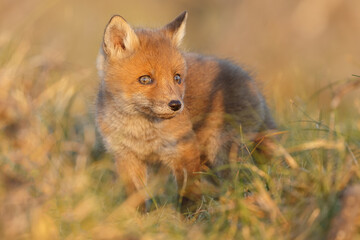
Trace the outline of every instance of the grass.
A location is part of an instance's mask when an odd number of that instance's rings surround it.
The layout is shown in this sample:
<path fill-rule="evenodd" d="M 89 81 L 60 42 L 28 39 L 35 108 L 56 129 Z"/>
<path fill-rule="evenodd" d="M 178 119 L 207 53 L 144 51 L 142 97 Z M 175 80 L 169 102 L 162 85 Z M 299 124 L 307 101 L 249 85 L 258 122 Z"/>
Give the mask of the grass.
<path fill-rule="evenodd" d="M 93 69 L 71 67 L 60 53 L 32 52 L 31 41 L 14 39 L 7 37 L 0 42 L 0 80 L 0 239 L 325 239 L 331 227 L 331 221 L 341 209 L 341 195 L 345 189 L 360 182 L 360 135 L 359 120 L 350 115 L 342 116 L 341 99 L 348 93 L 358 88 L 360 79 L 356 74 L 349 79 L 308 93 L 308 98 L 294 100 L 288 103 L 281 102 L 284 111 L 276 114 L 282 132 L 276 144 L 276 156 L 269 161 L 260 161 L 256 158 L 241 159 L 232 166 L 235 173 L 233 179 L 222 186 L 220 199 L 216 200 L 205 194 L 202 206 L 194 214 L 182 215 L 176 210 L 176 201 L 173 181 L 157 185 L 148 190 L 154 193 L 157 205 L 154 210 L 144 215 L 128 208 L 122 184 L 118 182 L 111 157 L 97 149 L 93 110 L 93 101 L 96 85 L 87 81 L 95 76 Z M 327 110 L 320 110 L 313 106 L 314 101 L 322 91 L 330 91 L 332 96 Z M 359 106 L 353 106 L 353 112 L 360 112 Z M 359 224 L 357 226 L 356 238 L 360 238 Z"/>

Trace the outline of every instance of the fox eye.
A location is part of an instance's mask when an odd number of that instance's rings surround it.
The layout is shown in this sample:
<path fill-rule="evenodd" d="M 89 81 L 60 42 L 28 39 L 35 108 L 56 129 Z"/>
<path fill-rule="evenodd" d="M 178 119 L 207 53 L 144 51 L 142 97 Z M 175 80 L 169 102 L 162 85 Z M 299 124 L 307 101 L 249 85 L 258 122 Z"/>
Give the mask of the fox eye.
<path fill-rule="evenodd" d="M 176 83 L 181 84 L 182 80 L 179 74 L 176 74 L 174 77 L 175 82 L 178 82 Z"/>
<path fill-rule="evenodd" d="M 150 76 L 146 75 L 139 77 L 139 82 L 144 85 L 151 84 L 153 81 Z"/>

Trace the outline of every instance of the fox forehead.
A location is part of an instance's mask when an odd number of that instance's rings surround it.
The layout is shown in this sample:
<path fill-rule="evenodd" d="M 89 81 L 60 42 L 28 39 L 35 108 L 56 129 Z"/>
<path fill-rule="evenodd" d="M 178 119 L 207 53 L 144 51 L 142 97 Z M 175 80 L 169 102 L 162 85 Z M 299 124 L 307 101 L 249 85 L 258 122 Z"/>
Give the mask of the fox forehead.
<path fill-rule="evenodd" d="M 184 76 L 186 73 L 186 64 L 181 52 L 172 43 L 168 37 L 160 31 L 139 29 L 135 31 L 139 39 L 139 46 L 131 56 L 112 63 L 111 65 L 116 66 L 114 70 L 122 70 L 117 72 L 127 73 L 127 77 L 138 77 L 144 75 L 149 75 L 155 77 L 169 77 L 174 74 L 179 74 Z"/>
<path fill-rule="evenodd" d="M 174 57 L 176 56 L 181 57 L 181 54 L 177 47 L 173 45 L 170 38 L 168 38 L 164 32 L 158 30 L 144 29 L 136 29 L 135 31 L 139 39 L 140 45 L 138 51 L 138 52 L 142 52 L 148 55 L 152 55 L 155 57 Z"/>

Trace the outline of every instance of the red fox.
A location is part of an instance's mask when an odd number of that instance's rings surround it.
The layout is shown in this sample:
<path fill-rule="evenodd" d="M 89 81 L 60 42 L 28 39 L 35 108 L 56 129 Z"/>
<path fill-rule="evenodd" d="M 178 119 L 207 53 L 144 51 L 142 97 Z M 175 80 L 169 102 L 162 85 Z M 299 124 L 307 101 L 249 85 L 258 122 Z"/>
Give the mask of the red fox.
<path fill-rule="evenodd" d="M 227 163 L 231 143 L 237 140 L 241 128 L 244 135 L 251 136 L 267 129 L 276 128 L 263 97 L 255 83 L 249 75 L 239 67 L 229 61 L 181 51 L 179 47 L 185 34 L 187 12 L 183 12 L 173 21 L 160 29 L 134 29 L 120 16 L 116 15 L 112 17 L 105 29 L 102 46 L 97 61 L 97 66 L 101 80 L 97 100 L 96 122 L 107 149 L 115 158 L 118 173 L 124 182 L 128 194 L 143 189 L 147 183 L 147 169 L 149 164 L 160 162 L 171 169 L 176 179 L 180 195 L 191 199 L 197 196 L 195 184 L 202 164 L 213 167 Z"/>

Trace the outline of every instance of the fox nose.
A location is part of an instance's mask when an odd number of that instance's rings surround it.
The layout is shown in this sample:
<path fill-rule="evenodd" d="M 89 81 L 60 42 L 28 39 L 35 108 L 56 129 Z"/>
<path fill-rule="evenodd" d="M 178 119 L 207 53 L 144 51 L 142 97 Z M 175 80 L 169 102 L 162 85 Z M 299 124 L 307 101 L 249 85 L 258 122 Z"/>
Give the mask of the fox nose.
<path fill-rule="evenodd" d="M 181 102 L 178 100 L 171 100 L 168 105 L 170 105 L 168 106 L 172 109 L 170 110 L 177 111 L 181 108 Z"/>

